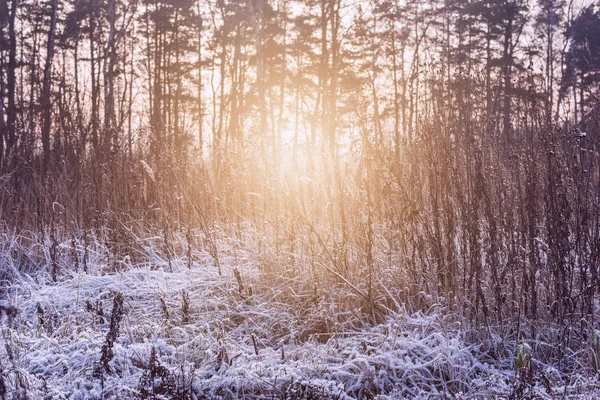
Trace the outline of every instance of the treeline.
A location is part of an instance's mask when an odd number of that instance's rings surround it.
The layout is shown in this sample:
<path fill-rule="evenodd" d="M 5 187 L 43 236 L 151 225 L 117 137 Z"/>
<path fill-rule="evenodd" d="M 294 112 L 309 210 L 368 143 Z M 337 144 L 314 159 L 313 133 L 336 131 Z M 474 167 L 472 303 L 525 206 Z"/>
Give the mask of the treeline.
<path fill-rule="evenodd" d="M 509 324 L 515 337 L 523 335 L 522 318 L 595 328 L 600 234 L 598 142 L 600 62 L 600 13 L 597 6 L 557 0 L 354 1 L 338 0 L 0 0 L 0 186 L 0 214 L 6 226 L 69 236 L 101 230 L 120 252 L 127 253 L 132 226 L 157 227 L 167 238 L 175 232 L 185 233 L 197 228 L 209 236 L 219 229 L 238 233 L 245 225 L 276 238 L 281 249 L 310 252 L 311 268 L 326 263 L 326 272 L 361 294 L 374 318 L 388 295 L 410 303 L 422 293 L 434 295 L 435 300 L 488 326 Z M 213 239 L 210 252 L 219 252 Z"/>

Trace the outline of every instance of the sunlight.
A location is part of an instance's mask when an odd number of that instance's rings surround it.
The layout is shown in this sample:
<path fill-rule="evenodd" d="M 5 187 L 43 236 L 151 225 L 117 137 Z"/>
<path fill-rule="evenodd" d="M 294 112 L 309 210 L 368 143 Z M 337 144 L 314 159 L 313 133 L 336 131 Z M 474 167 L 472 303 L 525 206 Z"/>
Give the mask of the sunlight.
<path fill-rule="evenodd" d="M 593 0 L 0 0 L 0 326 L 0 399 L 390 399 L 600 398 L 600 75 L 600 2 Z"/>

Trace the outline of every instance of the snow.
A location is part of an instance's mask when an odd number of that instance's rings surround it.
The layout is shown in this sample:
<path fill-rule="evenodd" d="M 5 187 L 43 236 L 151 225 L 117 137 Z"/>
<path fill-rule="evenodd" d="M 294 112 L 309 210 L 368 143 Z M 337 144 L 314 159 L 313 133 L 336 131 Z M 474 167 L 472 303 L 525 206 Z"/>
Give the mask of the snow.
<path fill-rule="evenodd" d="M 1 322 L 3 344 L 0 349 L 0 363 L 7 386 L 14 399 L 22 392 L 30 399 L 54 398 L 85 399 L 142 397 L 154 391 L 156 398 L 272 398 L 300 398 L 347 399 L 376 397 L 382 399 L 438 397 L 461 398 L 491 397 L 506 398 L 513 392 L 517 379 L 515 368 L 502 366 L 510 363 L 494 363 L 482 355 L 481 345 L 466 343 L 459 328 L 437 313 L 391 314 L 386 322 L 359 330 L 351 330 L 342 325 L 332 325 L 326 333 L 320 328 L 328 315 L 340 311 L 332 305 L 317 304 L 301 309 L 286 304 L 286 287 L 263 283 L 263 271 L 242 252 L 221 254 L 222 277 L 206 252 L 198 253 L 191 270 L 186 269 L 184 260 L 173 259 L 173 272 L 168 271 L 165 260 L 148 245 L 143 258 L 135 263 L 128 259 L 120 272 L 103 272 L 98 263 L 88 274 L 72 272 L 54 284 L 45 278 L 30 279 L 24 276 L 5 286 L 3 302 L 19 309 L 16 318 Z M 124 294 L 126 311 L 114 346 L 110 372 L 97 373 L 102 348 L 109 330 L 113 300 L 117 292 Z M 555 386 L 552 394 L 536 380 L 528 390 L 542 398 L 550 398 L 557 393 L 595 393 L 580 388 L 595 388 L 593 378 L 582 375 L 565 384 L 557 370 L 549 369 L 543 375 L 550 377 Z M 252 295 L 239 293 L 234 267 L 240 269 L 245 285 L 254 287 Z M 189 296 L 189 315 L 183 315 L 183 291 Z M 154 368 L 150 368 L 154 348 Z M 304 296 L 297 289 L 296 298 Z"/>

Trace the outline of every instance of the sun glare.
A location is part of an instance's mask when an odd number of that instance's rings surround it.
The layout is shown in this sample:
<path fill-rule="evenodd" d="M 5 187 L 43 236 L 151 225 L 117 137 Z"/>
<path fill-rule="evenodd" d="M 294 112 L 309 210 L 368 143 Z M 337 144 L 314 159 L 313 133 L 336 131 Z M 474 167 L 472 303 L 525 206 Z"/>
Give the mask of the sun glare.
<path fill-rule="evenodd" d="M 505 399 L 600 398 L 600 2 L 591 0 L 0 0 L 0 399 L 276 399 L 284 400 L 378 399 Z"/>

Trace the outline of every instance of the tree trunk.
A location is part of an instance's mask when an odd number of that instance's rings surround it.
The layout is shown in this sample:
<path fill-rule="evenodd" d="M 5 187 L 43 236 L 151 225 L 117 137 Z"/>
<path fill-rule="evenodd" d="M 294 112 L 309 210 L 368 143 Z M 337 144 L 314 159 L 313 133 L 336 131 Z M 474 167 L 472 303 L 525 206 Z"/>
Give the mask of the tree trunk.
<path fill-rule="evenodd" d="M 98 120 L 98 110 L 97 106 L 98 102 L 98 85 L 96 73 L 95 46 L 95 38 L 94 38 L 96 26 L 95 5 L 97 0 L 91 0 L 92 2 L 90 9 L 89 20 L 90 63 L 91 93 L 91 121 L 92 145 L 97 157 L 99 157 L 99 145 L 97 128 Z"/>
<path fill-rule="evenodd" d="M 104 154 L 110 153 L 111 149 L 115 147 L 116 143 L 115 122 L 115 109 L 114 86 L 114 67 L 116 54 L 115 21 L 115 14 L 116 0 L 108 0 L 108 11 L 107 15 L 109 26 L 108 46 L 105 50 L 103 61 L 104 93 L 104 128 L 106 135 L 104 146 Z"/>
<path fill-rule="evenodd" d="M 50 102 L 52 83 L 51 79 L 54 50 L 57 12 L 58 0 L 51 0 L 50 5 L 51 5 L 50 24 L 47 42 L 47 54 L 44 71 L 42 98 L 41 102 L 43 109 L 42 132 L 43 161 L 42 170 L 44 176 L 46 175 L 50 158 L 50 138 L 52 118 L 52 106 Z"/>
<path fill-rule="evenodd" d="M 513 19 L 510 15 L 504 31 L 503 54 L 503 63 L 504 99 L 503 103 L 504 107 L 503 112 L 503 129 L 504 137 L 507 141 L 507 143 L 511 143 L 513 141 L 513 137 L 511 121 L 511 93 L 512 89 L 511 85 L 512 71 L 512 41 Z"/>
<path fill-rule="evenodd" d="M 17 112 L 15 100 L 15 82 L 16 60 L 16 49 L 17 43 L 15 29 L 15 24 L 17 9 L 17 0 L 12 0 L 11 3 L 8 29 L 9 37 L 9 59 L 7 67 L 7 98 L 8 102 L 6 124 L 7 135 L 5 155 L 9 157 L 13 146 L 15 145 L 16 123 L 16 116 Z"/>

